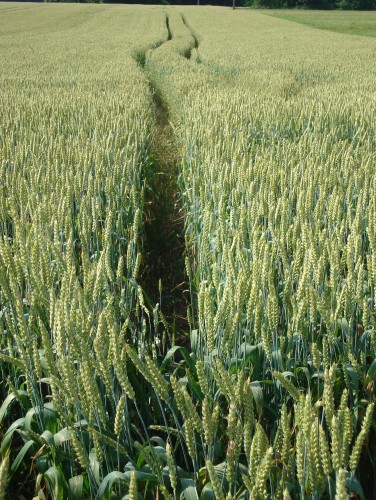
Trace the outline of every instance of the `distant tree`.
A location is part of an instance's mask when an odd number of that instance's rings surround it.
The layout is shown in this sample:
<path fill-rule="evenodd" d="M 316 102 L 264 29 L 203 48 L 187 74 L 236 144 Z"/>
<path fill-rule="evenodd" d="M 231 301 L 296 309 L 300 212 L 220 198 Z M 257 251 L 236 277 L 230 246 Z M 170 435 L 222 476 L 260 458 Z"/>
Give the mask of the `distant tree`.
<path fill-rule="evenodd" d="M 45 3 L 104 3 L 104 0 L 44 0 Z"/>
<path fill-rule="evenodd" d="M 376 0 L 338 0 L 336 7 L 343 10 L 372 10 L 376 9 Z"/>
<path fill-rule="evenodd" d="M 285 4 L 285 0 L 246 0 L 246 4 L 244 5 L 256 8 L 270 8 L 272 9 L 277 8 L 281 8 L 286 6 Z"/>

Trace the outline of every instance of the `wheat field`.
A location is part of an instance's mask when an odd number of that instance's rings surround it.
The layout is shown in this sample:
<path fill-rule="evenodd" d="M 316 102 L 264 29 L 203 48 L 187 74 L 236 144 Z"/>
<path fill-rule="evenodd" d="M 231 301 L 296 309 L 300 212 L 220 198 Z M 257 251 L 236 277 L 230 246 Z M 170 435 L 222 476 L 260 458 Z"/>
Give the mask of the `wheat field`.
<path fill-rule="evenodd" d="M 0 478 L 0 498 L 109 499 L 323 499 L 373 498 L 375 494 L 376 258 L 376 39 L 324 31 L 253 11 L 203 7 L 184 7 L 1 3 L 0 8 Z M 183 275 L 184 315 L 172 300 L 171 278 L 179 264 Z M 182 219 L 173 231 L 162 230 L 163 248 L 156 237 L 160 207 L 175 207 L 166 224 Z M 182 238 L 181 262 L 170 262 L 168 250 Z M 152 262 L 165 254 L 166 262 L 159 277 Z"/>

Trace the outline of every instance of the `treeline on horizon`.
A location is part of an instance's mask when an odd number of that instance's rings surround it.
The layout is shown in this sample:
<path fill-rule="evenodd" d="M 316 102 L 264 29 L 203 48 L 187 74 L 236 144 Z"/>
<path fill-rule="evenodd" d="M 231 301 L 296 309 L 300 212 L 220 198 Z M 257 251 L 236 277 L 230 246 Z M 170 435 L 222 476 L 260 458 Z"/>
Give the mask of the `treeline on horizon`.
<path fill-rule="evenodd" d="M 324 9 L 323 10 L 339 9 L 342 10 L 376 10 L 376 0 L 235 0 L 236 7 L 271 8 L 269 9 L 280 8 Z M 50 2 L 85 3 L 90 3 L 139 4 L 182 5 L 206 5 L 229 6 L 233 6 L 233 0 L 223 0 L 209 1 L 201 0 L 197 1 L 191 0 L 126 0 L 71 0 L 44 0 Z"/>

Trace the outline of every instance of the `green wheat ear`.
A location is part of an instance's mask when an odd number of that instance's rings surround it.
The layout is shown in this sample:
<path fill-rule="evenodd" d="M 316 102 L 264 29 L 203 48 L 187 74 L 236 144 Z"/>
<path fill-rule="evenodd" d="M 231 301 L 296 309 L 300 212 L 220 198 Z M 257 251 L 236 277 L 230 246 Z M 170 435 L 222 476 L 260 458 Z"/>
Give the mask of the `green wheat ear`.
<path fill-rule="evenodd" d="M 137 482 L 136 473 L 133 469 L 131 472 L 131 477 L 129 487 L 129 499 L 132 500 L 136 500 L 138 496 L 138 491 Z"/>
<path fill-rule="evenodd" d="M 371 427 L 371 425 L 374 419 L 374 413 L 375 403 L 373 402 L 367 406 L 366 413 L 364 417 L 359 435 L 357 437 L 349 459 L 350 468 L 353 472 L 357 466 L 359 459 L 363 443 L 367 436 Z"/>
<path fill-rule="evenodd" d="M 0 466 L 0 500 L 4 500 L 7 490 L 8 477 L 9 461 L 9 453 L 6 453 L 4 457 L 2 459 Z"/>

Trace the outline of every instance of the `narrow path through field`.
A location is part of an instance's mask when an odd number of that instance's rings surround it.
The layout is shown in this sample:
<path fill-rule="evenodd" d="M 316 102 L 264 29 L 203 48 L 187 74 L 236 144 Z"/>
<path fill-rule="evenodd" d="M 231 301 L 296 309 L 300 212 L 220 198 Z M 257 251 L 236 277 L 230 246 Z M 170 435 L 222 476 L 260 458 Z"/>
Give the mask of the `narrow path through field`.
<path fill-rule="evenodd" d="M 155 119 L 155 125 L 149 145 L 150 167 L 147 172 L 145 201 L 146 209 L 144 253 L 144 262 L 141 285 L 150 299 L 152 306 L 159 302 L 161 310 L 169 325 L 171 333 L 178 338 L 178 343 L 183 343 L 189 328 L 187 317 L 187 309 L 189 302 L 189 293 L 185 268 L 185 248 L 184 227 L 185 217 L 181 204 L 181 190 L 179 186 L 179 163 L 180 159 L 173 130 L 170 122 L 169 111 L 163 97 L 156 87 L 151 73 L 147 70 L 146 53 L 139 62 L 148 77 L 154 105 Z M 166 18 L 167 42 L 173 39 L 168 14 Z M 199 41 L 194 37 L 196 48 Z M 182 19 L 188 30 L 192 34 L 183 18 Z"/>
<path fill-rule="evenodd" d="M 189 296 L 185 291 L 187 287 L 184 260 L 185 243 L 184 234 L 184 215 L 180 202 L 180 191 L 178 183 L 179 175 L 179 158 L 174 139 L 174 134 L 170 123 L 168 110 L 158 93 L 153 88 L 153 97 L 156 117 L 155 128 L 151 138 L 150 151 L 152 161 L 147 182 L 146 202 L 147 214 L 145 225 L 145 250 L 146 265 L 144 269 L 144 289 L 154 304 L 160 303 L 161 310 L 170 325 L 173 332 L 178 333 L 187 332 L 189 328 L 186 316 Z"/>
<path fill-rule="evenodd" d="M 185 16 L 182 14 L 181 16 L 183 24 L 185 25 L 187 29 L 190 33 L 194 41 L 194 47 L 192 48 L 197 49 L 199 46 L 199 40 L 197 36 L 192 29 L 187 20 Z M 188 59 L 192 58 L 191 57 L 192 51 L 194 49 L 191 49 L 189 54 Z"/>

